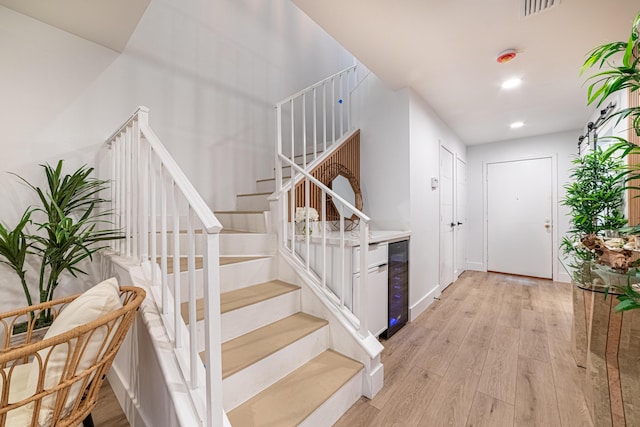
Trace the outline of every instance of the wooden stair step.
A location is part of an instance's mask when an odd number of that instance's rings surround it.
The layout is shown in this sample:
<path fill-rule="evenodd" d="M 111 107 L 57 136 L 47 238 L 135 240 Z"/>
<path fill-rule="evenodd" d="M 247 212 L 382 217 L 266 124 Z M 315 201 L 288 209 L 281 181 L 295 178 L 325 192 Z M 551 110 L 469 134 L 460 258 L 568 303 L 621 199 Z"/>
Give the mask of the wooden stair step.
<path fill-rule="evenodd" d="M 278 280 L 271 281 L 255 285 L 224 293 L 221 294 L 221 313 L 225 313 L 234 310 L 285 294 L 286 293 L 293 292 L 301 288 L 295 285 Z"/>
<path fill-rule="evenodd" d="M 222 375 L 223 379 L 261 360 L 306 336 L 327 325 L 328 321 L 303 313 L 297 313 L 236 338 L 222 344 Z M 203 352 L 200 357 L 205 357 Z"/>
<path fill-rule="evenodd" d="M 223 293 L 220 296 L 221 314 L 254 304 L 300 289 L 299 286 L 294 285 L 278 280 L 274 280 L 267 282 L 250 286 L 229 292 Z M 204 299 L 201 298 L 196 301 L 196 319 L 199 321 L 204 319 Z M 187 325 L 189 323 L 188 314 L 189 301 L 181 303 L 181 315 Z"/>
<path fill-rule="evenodd" d="M 229 419 L 232 425 L 245 427 L 258 426 L 297 426 L 303 421 L 362 369 L 362 364 L 331 350 L 327 350 L 309 362 L 228 413 Z"/>
<path fill-rule="evenodd" d="M 261 196 L 268 196 L 272 194 L 272 192 L 258 192 L 254 193 L 249 193 L 241 194 L 237 194 L 236 197 L 242 197 Z"/>
<path fill-rule="evenodd" d="M 262 182 L 271 181 L 275 181 L 275 177 L 271 178 L 267 178 L 256 180 L 256 182 Z M 283 180 L 292 178 L 290 177 L 292 176 L 283 176 L 282 178 Z"/>
<path fill-rule="evenodd" d="M 242 257 L 236 256 L 232 257 L 228 257 L 220 256 L 219 259 L 219 265 L 221 266 L 238 263 L 256 260 L 257 259 L 268 258 L 265 256 L 252 256 Z M 184 272 L 188 271 L 188 257 L 180 257 L 180 272 Z M 203 269 L 203 256 L 195 256 L 195 269 Z M 173 271 L 173 257 L 171 256 L 166 258 L 168 259 L 167 266 L 167 273 L 172 275 Z M 161 261 L 160 258 L 156 258 L 159 265 Z"/>

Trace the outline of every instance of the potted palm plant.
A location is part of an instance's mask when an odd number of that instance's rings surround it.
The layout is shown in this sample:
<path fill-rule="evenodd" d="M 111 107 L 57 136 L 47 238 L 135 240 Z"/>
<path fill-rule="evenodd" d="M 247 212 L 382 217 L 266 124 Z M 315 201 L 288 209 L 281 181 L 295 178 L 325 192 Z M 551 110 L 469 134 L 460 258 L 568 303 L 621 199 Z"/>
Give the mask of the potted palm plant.
<path fill-rule="evenodd" d="M 42 303 L 53 300 L 55 292 L 64 274 L 76 277 L 80 274 L 86 274 L 82 266 L 83 261 L 92 259 L 93 254 L 106 247 L 105 242 L 124 237 L 120 231 L 114 229 L 108 219 L 109 211 L 102 210 L 102 206 L 109 201 L 101 198 L 100 193 L 108 187 L 108 181 L 92 178 L 93 168 L 83 166 L 70 174 L 63 174 L 63 160 L 57 163 L 55 168 L 47 164 L 41 165 L 45 173 L 47 186 L 43 188 L 34 185 L 18 176 L 37 195 L 40 205 L 27 208 L 18 224 L 12 229 L 0 224 L 0 261 L 8 265 L 18 275 L 28 306 L 34 303 L 26 278 L 26 261 L 28 257 L 36 257 L 39 265 L 38 301 Z M 36 326 L 49 324 L 52 320 L 52 314 L 44 310 L 36 322 Z M 33 226 L 35 232 L 30 233 L 27 229 L 29 225 Z"/>
<path fill-rule="evenodd" d="M 626 41 L 619 41 L 605 44 L 597 47 L 590 52 L 582 68 L 582 73 L 595 68 L 597 72 L 588 78 L 589 83 L 587 95 L 589 105 L 594 104 L 600 106 L 615 93 L 622 91 L 636 92 L 640 87 L 640 35 L 638 27 L 640 23 L 640 13 L 634 19 L 629 37 Z M 632 279 L 631 275 L 640 276 L 637 269 L 631 269 L 629 273 L 627 285 L 617 288 L 622 294 L 617 297 L 621 301 L 615 309 L 619 311 L 640 308 L 640 294 L 632 284 Z M 640 106 L 629 106 L 611 115 L 607 120 L 615 119 L 619 122 L 626 119 L 636 135 L 640 136 Z M 632 153 L 640 153 L 640 148 L 634 144 L 621 137 L 610 137 L 617 141 L 604 154 L 604 160 L 616 156 L 623 158 Z M 637 164 L 625 168 L 622 172 L 623 189 L 638 188 L 632 184 L 640 178 L 640 169 Z"/>

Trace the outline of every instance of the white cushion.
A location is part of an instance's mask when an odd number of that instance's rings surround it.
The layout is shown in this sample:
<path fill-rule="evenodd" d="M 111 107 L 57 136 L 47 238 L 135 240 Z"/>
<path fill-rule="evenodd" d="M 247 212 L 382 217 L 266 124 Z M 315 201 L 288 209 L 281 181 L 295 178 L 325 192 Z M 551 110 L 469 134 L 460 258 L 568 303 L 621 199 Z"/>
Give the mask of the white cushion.
<path fill-rule="evenodd" d="M 43 339 L 47 339 L 69 331 L 77 327 L 91 322 L 106 314 L 116 311 L 122 307 L 118 283 L 115 278 L 111 278 L 93 287 L 68 304 L 56 318 Z M 67 359 L 68 350 L 74 351 L 77 339 L 70 341 L 70 345 L 64 343 L 57 346 L 53 349 L 46 348 L 38 352 L 42 360 L 42 364 L 46 364 L 46 370 L 44 380 L 44 389 L 55 387 L 60 381 Z M 83 354 L 74 373 L 79 373 L 89 368 L 103 354 L 111 338 L 107 336 L 108 331 L 106 325 L 94 331 L 85 347 Z M 40 426 L 50 426 L 56 399 L 56 393 L 43 399 L 38 421 Z M 67 413 L 81 390 L 82 380 L 73 386 L 68 396 L 63 415 Z M 29 377 L 29 387 L 35 391 L 40 373 L 40 364 L 34 360 L 33 368 Z M 103 345 L 107 337 L 107 343 Z"/>
<path fill-rule="evenodd" d="M 0 389 L 4 388 L 4 379 L 9 377 L 10 381 L 9 396 L 8 403 L 14 403 L 29 397 L 34 394 L 35 386 L 30 387 L 29 380 L 30 373 L 32 369 L 32 363 L 14 366 L 12 373 L 10 367 L 3 369 L 4 375 L 0 377 Z M 8 412 L 5 424 L 7 426 L 26 426 L 30 425 L 32 416 L 33 404 L 28 404 Z"/>

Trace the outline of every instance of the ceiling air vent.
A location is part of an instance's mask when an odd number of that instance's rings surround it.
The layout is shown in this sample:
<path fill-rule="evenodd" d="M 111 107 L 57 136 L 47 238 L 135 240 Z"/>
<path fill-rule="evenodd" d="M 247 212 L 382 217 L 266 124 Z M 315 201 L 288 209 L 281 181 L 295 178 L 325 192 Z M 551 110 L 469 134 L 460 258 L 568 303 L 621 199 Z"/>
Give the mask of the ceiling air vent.
<path fill-rule="evenodd" d="M 521 0 L 522 7 L 521 12 L 522 17 L 526 17 L 537 14 L 541 12 L 556 6 L 560 4 L 560 0 Z"/>

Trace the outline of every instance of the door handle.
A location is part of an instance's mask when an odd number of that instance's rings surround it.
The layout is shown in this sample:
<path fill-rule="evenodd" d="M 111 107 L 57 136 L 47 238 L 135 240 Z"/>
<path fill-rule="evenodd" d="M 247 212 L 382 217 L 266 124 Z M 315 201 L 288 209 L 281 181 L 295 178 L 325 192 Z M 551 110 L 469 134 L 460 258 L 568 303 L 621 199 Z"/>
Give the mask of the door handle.
<path fill-rule="evenodd" d="M 463 225 L 463 223 L 461 222 L 457 222 L 457 225 Z"/>
<path fill-rule="evenodd" d="M 456 224 L 453 222 L 451 222 L 450 225 L 452 228 L 455 227 Z"/>
<path fill-rule="evenodd" d="M 548 229 L 552 226 L 551 225 L 550 223 L 545 223 L 544 227 Z"/>

